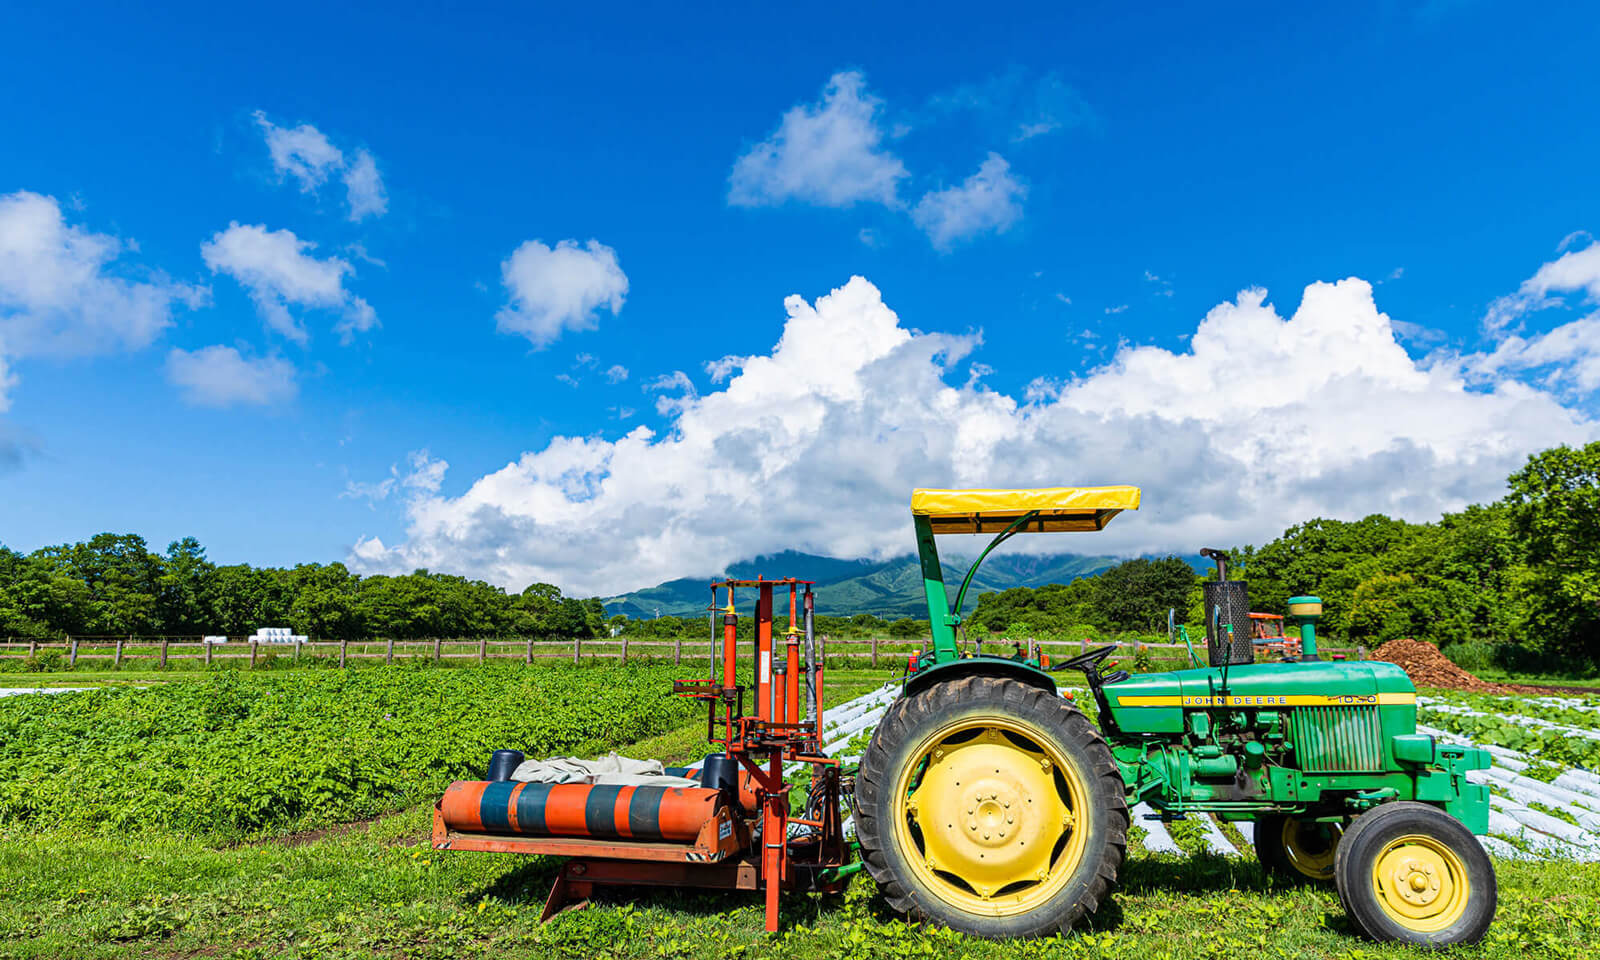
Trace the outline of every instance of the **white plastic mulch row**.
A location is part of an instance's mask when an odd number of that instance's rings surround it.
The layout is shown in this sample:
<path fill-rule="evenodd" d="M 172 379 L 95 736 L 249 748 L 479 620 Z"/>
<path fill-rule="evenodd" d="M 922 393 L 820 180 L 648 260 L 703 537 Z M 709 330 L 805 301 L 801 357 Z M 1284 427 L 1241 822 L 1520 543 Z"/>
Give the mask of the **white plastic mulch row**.
<path fill-rule="evenodd" d="M 1418 696 L 1417 701 L 1419 706 L 1444 713 L 1462 716 L 1485 717 L 1495 717 L 1519 725 L 1542 729 L 1555 730 L 1565 735 L 1581 737 L 1600 741 L 1600 731 L 1568 725 L 1514 713 L 1493 714 L 1463 706 L 1449 703 L 1436 698 Z"/>
<path fill-rule="evenodd" d="M 1527 754 L 1497 746 L 1483 746 L 1493 760 L 1489 770 L 1469 772 L 1468 779 L 1491 786 L 1490 836 L 1483 838 L 1484 846 L 1493 854 L 1512 859 L 1567 859 L 1600 862 L 1600 776 L 1575 768 L 1565 770 L 1550 783 L 1522 775 L 1533 761 Z M 1448 742 L 1471 745 L 1470 738 L 1419 723 L 1418 731 Z M 1576 825 L 1532 805 L 1562 811 L 1578 821 Z"/>

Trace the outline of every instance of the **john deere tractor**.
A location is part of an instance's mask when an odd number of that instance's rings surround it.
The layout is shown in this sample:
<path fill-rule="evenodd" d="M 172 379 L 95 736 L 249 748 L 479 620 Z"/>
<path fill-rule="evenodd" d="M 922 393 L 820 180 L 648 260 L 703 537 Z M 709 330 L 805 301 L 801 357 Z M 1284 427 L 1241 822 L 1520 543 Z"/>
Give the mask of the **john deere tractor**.
<path fill-rule="evenodd" d="M 1302 636 L 1298 659 L 1253 663 L 1245 583 L 1230 579 L 1219 554 L 1219 579 L 1206 584 L 1207 665 L 1172 672 L 1137 674 L 1103 669 L 1115 646 L 1101 647 L 1052 666 L 1026 649 L 998 656 L 958 645 L 962 603 L 979 564 L 997 545 L 1020 533 L 1100 530 L 1119 513 L 1140 506 L 1137 487 L 917 491 L 912 510 L 932 628 L 932 642 L 913 663 L 903 691 L 873 733 L 856 780 L 857 827 L 865 866 L 895 909 L 970 933 L 993 938 L 1044 935 L 1066 929 L 1105 903 L 1123 863 L 1132 807 L 1142 803 L 1165 821 L 1205 815 L 1251 823 L 1261 864 L 1289 881 L 1333 882 L 1351 922 L 1374 939 L 1436 945 L 1476 942 L 1492 921 L 1496 905 L 1495 871 L 1475 835 L 1487 832 L 1488 790 L 1465 775 L 1490 763 L 1480 749 L 1446 744 L 1416 732 L 1415 687 L 1395 664 L 1319 660 L 1315 632 L 1322 605 L 1315 597 L 1294 597 L 1287 612 Z M 939 534 L 995 534 L 949 603 L 936 545 Z M 1097 712 L 1097 723 L 1057 690 L 1056 673 L 1082 672 Z"/>

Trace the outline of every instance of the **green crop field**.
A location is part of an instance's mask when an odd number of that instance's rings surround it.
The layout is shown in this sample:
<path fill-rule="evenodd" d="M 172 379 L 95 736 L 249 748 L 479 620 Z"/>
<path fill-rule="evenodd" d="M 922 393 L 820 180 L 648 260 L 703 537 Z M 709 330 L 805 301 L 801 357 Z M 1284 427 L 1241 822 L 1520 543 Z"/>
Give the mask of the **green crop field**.
<path fill-rule="evenodd" d="M 557 861 L 541 858 L 433 851 L 428 844 L 429 802 L 452 778 L 476 776 L 490 749 L 510 745 L 536 753 L 623 753 L 677 760 L 703 753 L 702 728 L 685 702 L 666 695 L 671 666 L 483 668 L 366 667 L 349 671 L 268 671 L 183 677 L 150 687 L 0 700 L 0 958 L 113 957 L 841 957 L 1322 957 L 1354 960 L 1415 955 L 1412 950 L 1374 945 L 1353 935 L 1332 890 L 1271 883 L 1249 857 L 1214 857 L 1179 823 L 1170 827 L 1185 856 L 1147 854 L 1135 841 L 1118 894 L 1085 929 L 1065 938 L 992 944 L 902 921 L 885 911 L 870 881 L 858 876 L 843 896 L 787 896 L 783 935 L 767 936 L 754 897 L 681 891 L 634 895 L 621 890 L 542 926 L 537 919 Z M 1452 956 L 1581 958 L 1600 950 L 1600 865 L 1500 861 L 1500 916 L 1484 943 Z M 831 702 L 843 702 L 882 683 L 887 670 L 830 672 Z"/>

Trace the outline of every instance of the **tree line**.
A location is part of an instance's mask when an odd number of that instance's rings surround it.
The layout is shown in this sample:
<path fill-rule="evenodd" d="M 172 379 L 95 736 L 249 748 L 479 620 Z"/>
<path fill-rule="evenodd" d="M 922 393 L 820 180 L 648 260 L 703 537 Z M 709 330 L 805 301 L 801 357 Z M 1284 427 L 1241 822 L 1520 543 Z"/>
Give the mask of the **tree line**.
<path fill-rule="evenodd" d="M 601 600 L 564 597 L 554 585 L 538 582 L 515 594 L 486 582 L 421 570 L 402 576 L 358 576 L 341 564 L 301 564 L 288 569 L 212 564 L 194 537 L 172 542 L 164 553 L 154 553 L 137 535 L 103 533 L 83 542 L 46 547 L 25 555 L 0 546 L 0 636 L 29 637 L 72 635 L 245 635 L 262 626 L 285 626 L 318 639 L 532 636 L 562 638 L 595 636 L 608 629 Z"/>

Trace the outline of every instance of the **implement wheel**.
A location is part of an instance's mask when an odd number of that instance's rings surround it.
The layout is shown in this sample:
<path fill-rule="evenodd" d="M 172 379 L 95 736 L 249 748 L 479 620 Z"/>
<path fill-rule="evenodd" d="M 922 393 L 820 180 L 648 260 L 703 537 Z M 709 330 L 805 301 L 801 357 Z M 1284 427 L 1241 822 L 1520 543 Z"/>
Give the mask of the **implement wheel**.
<path fill-rule="evenodd" d="M 1357 818 L 1346 832 L 1336 851 L 1335 875 L 1341 901 L 1353 922 L 1373 939 L 1437 947 L 1478 942 L 1494 918 L 1497 902 L 1497 885 L 1492 863 L 1473 834 L 1459 821 L 1435 807 L 1416 802 L 1396 801 L 1380 805 Z"/>
<path fill-rule="evenodd" d="M 1345 828 L 1345 824 L 1296 818 L 1280 815 L 1265 815 L 1256 820 L 1253 845 L 1259 861 L 1267 872 L 1288 879 L 1321 883 L 1333 883 L 1336 850 Z"/>
<path fill-rule="evenodd" d="M 895 910 L 971 934 L 991 938 L 1030 937 L 1063 931 L 1104 902 L 1123 860 L 1129 821 L 1122 778 L 1100 733 L 1079 710 L 1057 695 L 1014 680 L 980 676 L 942 682 L 894 703 L 875 731 L 861 762 L 856 788 L 858 833 L 867 869 Z"/>

